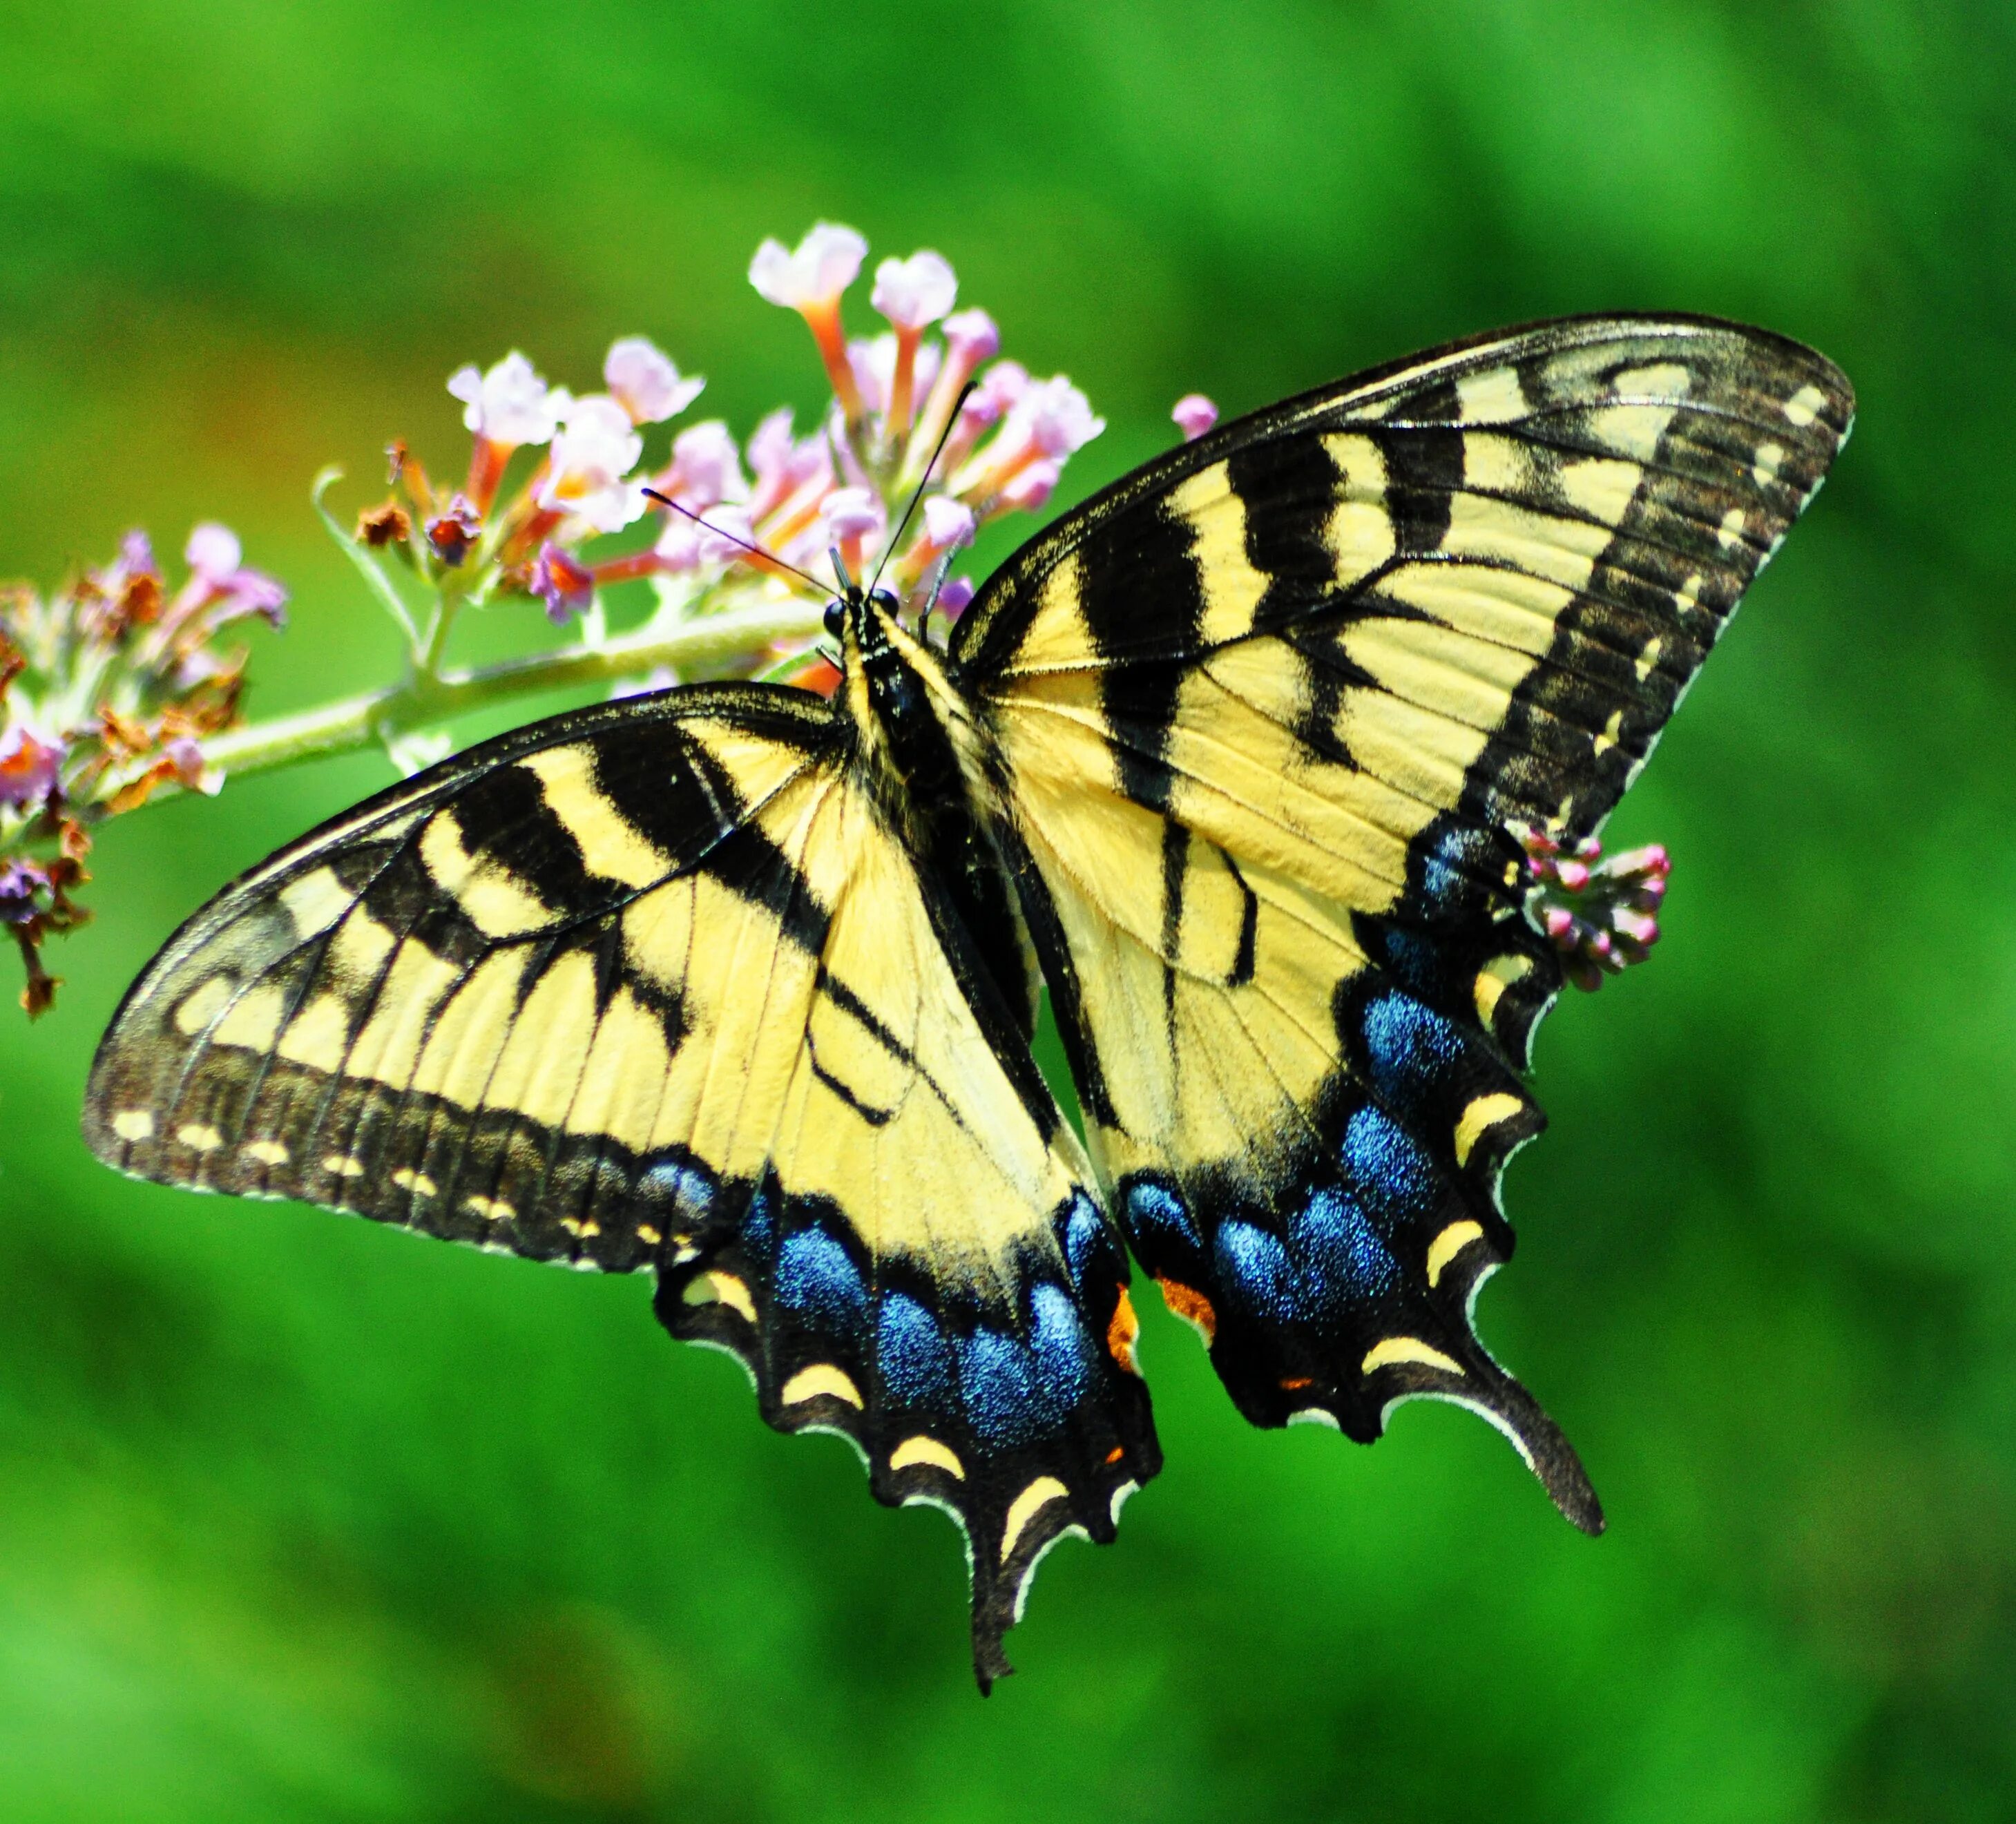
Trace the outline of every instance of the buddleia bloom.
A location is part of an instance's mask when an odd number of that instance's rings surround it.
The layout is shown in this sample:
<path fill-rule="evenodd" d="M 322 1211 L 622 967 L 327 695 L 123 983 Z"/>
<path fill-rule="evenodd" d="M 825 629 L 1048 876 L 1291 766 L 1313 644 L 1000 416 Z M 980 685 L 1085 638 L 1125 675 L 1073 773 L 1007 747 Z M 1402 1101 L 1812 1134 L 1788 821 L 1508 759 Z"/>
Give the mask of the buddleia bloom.
<path fill-rule="evenodd" d="M 95 825 L 142 804 L 164 783 L 213 790 L 220 782 L 204 761 L 201 742 L 237 721 L 243 682 L 245 649 L 219 644 L 225 629 L 252 618 L 281 626 L 288 594 L 273 577 L 244 563 L 239 538 L 226 527 L 209 522 L 194 528 L 184 549 L 185 578 L 172 592 L 144 533 L 128 533 L 114 562 L 76 577 L 46 598 L 25 584 L 0 590 L 0 925 L 16 945 L 27 975 L 20 1001 L 32 1017 L 47 1009 L 58 984 L 40 955 L 46 937 L 81 924 L 89 914 L 77 901 Z"/>

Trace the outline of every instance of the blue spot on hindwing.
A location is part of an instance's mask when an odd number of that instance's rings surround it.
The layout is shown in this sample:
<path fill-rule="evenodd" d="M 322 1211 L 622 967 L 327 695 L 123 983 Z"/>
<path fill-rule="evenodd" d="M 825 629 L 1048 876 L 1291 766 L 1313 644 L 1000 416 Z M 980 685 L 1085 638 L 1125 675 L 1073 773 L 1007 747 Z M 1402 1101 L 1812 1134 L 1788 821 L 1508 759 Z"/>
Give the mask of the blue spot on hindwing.
<path fill-rule="evenodd" d="M 1093 1385 L 1089 1362 L 1089 1343 L 1078 1308 L 1062 1287 L 1047 1284 L 1038 1286 L 1031 1297 L 1032 1319 L 1031 1345 L 1039 1370 L 1038 1382 L 1049 1422 L 1055 1425 L 1088 1396 Z"/>
<path fill-rule="evenodd" d="M 1011 1337 L 983 1327 L 957 1343 L 960 1387 L 970 1423 L 975 1434 L 988 1444 L 1003 1448 L 1028 1441 L 1042 1427 L 1035 1365 L 1030 1351 Z"/>
<path fill-rule="evenodd" d="M 775 1282 L 776 1300 L 830 1335 L 851 1340 L 859 1337 L 866 1315 L 866 1293 L 859 1271 L 842 1244 L 817 1228 L 807 1228 L 787 1236 L 779 1251 Z"/>
<path fill-rule="evenodd" d="M 877 1329 L 877 1369 L 881 1381 L 897 1400 L 905 1405 L 943 1410 L 950 1405 L 953 1393 L 954 1368 L 951 1351 L 936 1319 L 921 1304 L 901 1292 L 889 1292 L 882 1297 Z"/>
<path fill-rule="evenodd" d="M 1454 1024 L 1408 995 L 1387 992 L 1373 998 L 1365 1009 L 1361 1020 L 1373 1086 L 1381 1099 L 1410 1115 L 1422 1110 L 1463 1058 L 1463 1041 Z"/>
<path fill-rule="evenodd" d="M 1299 1315 L 1294 1275 L 1285 1247 L 1277 1237 L 1247 1222 L 1235 1219 L 1221 1224 L 1215 1236 L 1215 1251 L 1219 1281 L 1251 1314 L 1275 1321 L 1287 1321 Z"/>
<path fill-rule="evenodd" d="M 766 1269 L 771 1268 L 776 1259 L 777 1245 L 776 1207 L 766 1186 L 758 1185 L 749 1199 L 743 1214 L 739 1232 L 743 1250 L 752 1263 Z"/>
<path fill-rule="evenodd" d="M 1178 1249 L 1193 1257 L 1202 1250 L 1202 1239 L 1183 1200 L 1175 1192 L 1150 1179 L 1137 1179 L 1125 1185 L 1123 1196 L 1127 1227 L 1142 1253 L 1148 1257 Z"/>
<path fill-rule="evenodd" d="M 1392 1289 L 1399 1278 L 1397 1265 L 1384 1239 L 1356 1200 L 1342 1189 L 1330 1185 L 1312 1193 L 1291 1226 L 1290 1238 L 1298 1267 L 1315 1301 L 1328 1308 L 1367 1300 Z"/>
<path fill-rule="evenodd" d="M 637 1181 L 636 1196 L 650 1210 L 657 1225 L 667 1233 L 692 1233 L 700 1229 L 711 1213 L 717 1190 L 711 1175 L 695 1164 L 682 1160 L 667 1160 L 650 1167 Z"/>
<path fill-rule="evenodd" d="M 1402 1128 L 1376 1106 L 1368 1104 L 1355 1111 L 1347 1124 L 1341 1149 L 1341 1161 L 1359 1203 L 1388 1238 L 1402 1220 L 1431 1213 L 1438 1200 L 1438 1178 L 1433 1159 Z"/>
<path fill-rule="evenodd" d="M 1112 1250 L 1111 1239 L 1101 1213 L 1082 1192 L 1073 1196 L 1063 1228 L 1062 1242 L 1074 1283 L 1082 1290 L 1096 1265 L 1109 1260 Z"/>

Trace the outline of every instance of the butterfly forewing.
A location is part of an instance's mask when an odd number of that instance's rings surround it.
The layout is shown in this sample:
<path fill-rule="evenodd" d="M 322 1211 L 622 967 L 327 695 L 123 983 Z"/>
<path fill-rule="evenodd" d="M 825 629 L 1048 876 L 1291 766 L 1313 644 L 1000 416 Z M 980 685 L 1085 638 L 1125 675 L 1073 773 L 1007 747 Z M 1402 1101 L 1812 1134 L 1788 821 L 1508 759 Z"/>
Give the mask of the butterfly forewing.
<path fill-rule="evenodd" d="M 659 1315 L 675 1335 L 729 1347 L 751 1367 L 766 1418 L 781 1429 L 837 1429 L 861 1446 L 880 1498 L 933 1500 L 960 1517 L 974 1554 L 974 1653 L 984 1679 L 1006 1668 L 999 1646 L 1036 1558 L 1067 1527 L 1110 1539 L 1118 1497 L 1159 1466 L 1145 1391 L 1132 1371 L 1124 1251 L 1085 1185 L 1084 1163 L 961 927 L 860 786 L 833 711 L 800 692 L 723 688 L 685 691 L 553 721 L 461 756 L 285 851 L 196 916 L 135 988 L 103 1045 L 88 1098 L 87 1137 L 111 1164 L 172 1184 L 310 1200 L 499 1250 L 608 1270 L 656 1269 Z"/>
<path fill-rule="evenodd" d="M 1036 540 L 989 583 L 961 628 L 953 656 L 997 743 L 1020 882 L 1078 1079 L 1096 1155 L 1138 1255 L 1208 1339 L 1230 1391 L 1256 1423 L 1321 1417 L 1370 1439 L 1395 1400 L 1425 1393 L 1473 1405 L 1510 1432 L 1571 1518 L 1600 1524 L 1586 1480 L 1552 1425 L 1476 1342 L 1468 1311 L 1478 1283 L 1511 1251 L 1496 1189 L 1503 1162 L 1543 1119 L 1514 1071 L 1562 979 L 1554 954 L 1525 916 L 1526 834 L 1571 843 L 1593 833 L 1632 779 L 1746 588 L 1822 480 L 1849 425 L 1852 396 L 1839 372 L 1809 351 L 1763 333 L 1699 319 L 1585 319 L 1543 325 L 1429 354 L 1237 422 L 1128 478 Z"/>

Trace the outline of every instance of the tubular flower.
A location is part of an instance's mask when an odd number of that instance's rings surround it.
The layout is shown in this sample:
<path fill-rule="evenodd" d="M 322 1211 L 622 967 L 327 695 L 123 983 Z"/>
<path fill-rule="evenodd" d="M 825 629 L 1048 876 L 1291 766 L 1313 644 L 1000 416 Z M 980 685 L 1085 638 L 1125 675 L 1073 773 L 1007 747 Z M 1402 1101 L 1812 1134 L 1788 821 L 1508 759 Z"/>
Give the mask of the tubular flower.
<path fill-rule="evenodd" d="M 844 335 L 841 323 L 841 298 L 858 275 L 868 243 L 855 229 L 822 222 L 808 232 L 795 250 L 787 250 L 775 239 L 766 239 L 753 257 L 749 272 L 750 282 L 769 302 L 797 311 L 810 328 L 849 425 L 860 422 L 862 404 L 847 359 Z"/>
<path fill-rule="evenodd" d="M 636 425 L 662 422 L 684 411 L 703 390 L 706 382 L 697 376 L 682 376 L 675 364 L 646 337 L 629 336 L 613 343 L 604 362 L 603 376 L 609 393 Z"/>

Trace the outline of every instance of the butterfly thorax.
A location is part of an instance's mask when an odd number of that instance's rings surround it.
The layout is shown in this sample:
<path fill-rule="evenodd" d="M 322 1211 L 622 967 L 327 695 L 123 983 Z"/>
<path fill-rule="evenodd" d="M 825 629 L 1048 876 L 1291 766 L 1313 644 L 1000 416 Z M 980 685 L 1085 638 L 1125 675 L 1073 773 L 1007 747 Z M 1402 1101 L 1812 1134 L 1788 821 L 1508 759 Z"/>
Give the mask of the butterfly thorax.
<path fill-rule="evenodd" d="M 856 767 L 887 822 L 949 893 L 952 901 L 1009 1006 L 1021 1019 L 1034 1013 L 1037 982 L 1018 908 L 1009 889 L 995 835 L 998 818 L 983 732 L 941 656 L 901 624 L 894 597 L 855 588 L 838 604 L 843 681 L 834 700 L 854 736 Z"/>

